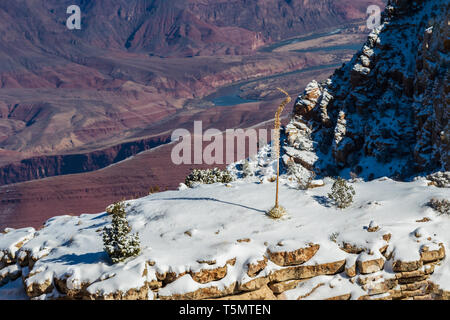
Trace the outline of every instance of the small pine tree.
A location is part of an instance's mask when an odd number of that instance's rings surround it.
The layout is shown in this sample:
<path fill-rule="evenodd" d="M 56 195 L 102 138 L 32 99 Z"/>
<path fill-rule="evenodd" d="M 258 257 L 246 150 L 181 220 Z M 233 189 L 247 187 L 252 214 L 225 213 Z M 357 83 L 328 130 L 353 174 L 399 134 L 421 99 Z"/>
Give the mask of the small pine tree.
<path fill-rule="evenodd" d="M 140 251 L 140 242 L 138 233 L 130 234 L 131 228 L 128 223 L 126 216 L 125 204 L 123 202 L 119 202 L 109 207 L 110 214 L 112 214 L 112 224 L 103 228 L 103 238 L 104 248 L 110 257 L 113 263 L 117 263 L 123 261 L 128 258 L 139 255 Z"/>
<path fill-rule="evenodd" d="M 353 200 L 353 196 L 355 195 L 355 191 L 353 187 L 347 184 L 346 180 L 342 179 L 343 178 L 338 177 L 335 181 L 332 187 L 331 191 L 328 195 L 329 198 L 334 201 L 337 207 L 341 209 L 347 208 L 352 204 Z"/>
<path fill-rule="evenodd" d="M 217 168 L 212 169 L 208 169 L 204 170 L 200 169 L 195 169 L 186 177 L 185 182 L 186 186 L 193 188 L 197 184 L 205 184 L 224 183 L 228 183 L 234 180 L 233 176 L 226 170 L 221 170 Z"/>
<path fill-rule="evenodd" d="M 441 214 L 443 214 L 450 215 L 450 201 L 445 199 L 442 199 L 432 198 L 428 204 L 429 206 Z"/>
<path fill-rule="evenodd" d="M 242 174 L 243 178 L 245 178 L 249 176 L 253 176 L 253 173 L 249 162 L 246 158 L 242 164 Z"/>
<path fill-rule="evenodd" d="M 297 183 L 297 189 L 300 190 L 307 190 L 312 187 L 311 186 L 316 176 L 316 174 L 314 170 L 310 171 L 308 176 L 303 176 L 297 171 L 295 162 L 291 161 L 287 165 L 286 173 L 294 179 Z"/>
<path fill-rule="evenodd" d="M 156 193 L 159 193 L 160 191 L 160 187 L 158 186 L 154 186 L 150 188 L 149 191 L 149 195 Z"/>

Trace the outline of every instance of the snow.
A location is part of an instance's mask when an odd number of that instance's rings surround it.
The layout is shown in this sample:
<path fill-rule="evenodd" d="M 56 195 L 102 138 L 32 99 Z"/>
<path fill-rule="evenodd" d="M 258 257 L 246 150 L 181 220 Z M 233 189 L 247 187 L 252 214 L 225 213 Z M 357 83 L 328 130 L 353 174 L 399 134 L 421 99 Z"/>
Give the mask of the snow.
<path fill-rule="evenodd" d="M 16 254 L 20 247 L 20 244 L 34 237 L 35 229 L 33 228 L 25 228 L 16 230 L 11 228 L 7 228 L 3 231 L 6 232 L 0 238 L 0 260 L 7 255 L 11 258 L 15 258 Z"/>
<path fill-rule="evenodd" d="M 441 266 L 435 270 L 435 272 L 431 275 L 430 280 L 435 283 L 438 283 L 440 286 L 440 288 L 446 291 L 450 291 L 450 258 L 447 256 L 443 261 Z"/>
<path fill-rule="evenodd" d="M 142 287 L 146 281 L 156 280 L 156 273 L 172 272 L 181 273 L 224 266 L 229 259 L 237 258 L 234 266 L 228 265 L 227 275 L 222 280 L 204 284 L 196 283 L 188 273 L 160 290 L 159 295 L 170 295 L 212 286 L 223 288 L 235 282 L 248 281 L 247 264 L 261 259 L 267 251 L 295 250 L 312 243 L 321 245 L 319 251 L 305 265 L 328 263 L 341 260 L 354 261 L 355 255 L 349 254 L 340 249 L 344 241 L 368 249 L 358 259 L 378 258 L 378 253 L 372 256 L 367 253 L 375 251 L 388 243 L 381 238 L 386 233 L 393 234 L 388 249 L 393 251 L 395 259 L 407 261 L 418 260 L 421 246 L 426 245 L 432 250 L 441 242 L 450 248 L 450 217 L 436 213 L 425 205 L 431 197 L 450 198 L 450 189 L 428 186 L 424 178 L 409 182 L 397 182 L 387 178 L 366 182 L 359 181 L 352 184 L 356 191 L 355 203 L 347 210 L 339 210 L 329 204 L 326 197 L 331 187 L 331 179 L 324 179 L 326 186 L 303 191 L 291 188 L 284 176 L 280 188 L 280 202 L 287 210 L 288 214 L 280 220 L 272 220 L 265 214 L 274 204 L 275 183 L 260 183 L 257 177 L 227 184 L 201 185 L 193 189 L 181 188 L 177 191 L 169 191 L 130 201 L 127 216 L 134 232 L 140 232 L 142 255 L 112 266 L 103 248 L 101 229 L 111 222 L 111 217 L 105 213 L 75 217 L 63 216 L 50 219 L 44 228 L 35 233 L 32 229 L 13 230 L 0 236 L 1 250 L 11 250 L 12 245 L 34 235 L 21 249 L 39 258 L 25 284 L 42 283 L 56 278 L 68 278 L 68 288 L 78 288 L 84 283 L 91 283 L 87 291 L 108 293 Z M 448 258 L 437 268 L 433 278 L 444 287 L 450 287 Z M 332 292 L 324 287 L 316 290 L 309 298 L 324 298 Z M 269 261 L 261 276 L 282 268 Z M 342 274 L 325 279 L 336 279 L 337 283 L 346 283 L 340 290 L 345 291 L 350 284 L 341 280 Z M 367 232 L 367 227 L 374 220 L 380 228 L 375 232 Z M 5 298 L 10 294 L 9 287 L 2 287 L 0 298 Z M 361 293 L 355 284 L 351 289 L 356 298 Z M 300 295 L 307 287 L 301 287 L 291 295 Z M 428 223 L 415 222 L 424 217 L 432 218 Z M 315 277 L 308 286 L 312 286 L 323 277 Z M 248 237 L 251 242 L 237 242 Z M 216 261 L 210 266 L 202 261 Z M 149 262 L 155 262 L 154 266 L 149 267 Z M 335 243 L 330 237 L 335 235 Z"/>
<path fill-rule="evenodd" d="M 21 277 L 20 278 L 16 280 L 8 283 L 3 286 L 0 286 L 0 300 L 27 300 L 29 299 L 24 290 Z"/>
<path fill-rule="evenodd" d="M 367 293 L 358 286 L 352 284 L 343 275 L 339 274 L 334 276 L 319 276 L 299 283 L 296 288 L 284 292 L 285 297 L 290 300 L 294 300 L 301 297 L 304 300 L 313 300 L 326 299 L 351 293 L 351 299 L 356 299 Z"/>

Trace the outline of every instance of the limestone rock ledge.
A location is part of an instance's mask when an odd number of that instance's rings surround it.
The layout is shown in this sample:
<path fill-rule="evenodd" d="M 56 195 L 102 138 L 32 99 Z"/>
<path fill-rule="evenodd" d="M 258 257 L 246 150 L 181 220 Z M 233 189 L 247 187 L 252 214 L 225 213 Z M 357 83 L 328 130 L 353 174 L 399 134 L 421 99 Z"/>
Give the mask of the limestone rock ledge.
<path fill-rule="evenodd" d="M 227 260 L 224 266 L 214 267 L 215 261 L 210 261 L 212 268 L 207 268 L 194 272 L 167 272 L 159 275 L 154 269 L 155 262 L 148 262 L 136 268 L 142 268 L 142 283 L 133 288 L 109 292 L 105 290 L 95 290 L 95 285 L 104 281 L 108 281 L 108 277 L 89 283 L 72 283 L 70 273 L 60 277 L 54 276 L 40 282 L 32 280 L 34 275 L 47 272 L 42 267 L 34 268 L 36 261 L 30 256 L 31 252 L 24 250 L 18 245 L 16 254 L 2 260 L 2 266 L 0 270 L 0 285 L 22 277 L 26 294 L 31 298 L 68 299 L 119 300 L 125 299 L 198 300 L 204 299 L 243 300 L 288 299 L 314 299 L 318 297 L 335 300 L 359 299 L 363 300 L 434 299 L 450 299 L 450 292 L 444 290 L 430 280 L 430 276 L 445 257 L 445 246 L 440 243 L 431 249 L 423 244 L 418 253 L 418 259 L 413 261 L 403 261 L 397 258 L 401 253 L 397 251 L 386 258 L 378 251 L 367 250 L 360 253 L 347 253 L 347 259 L 319 263 L 314 260 L 315 256 L 330 256 L 326 249 L 317 244 L 310 244 L 292 251 L 281 251 L 279 247 L 276 252 L 270 250 L 254 264 L 247 263 L 248 273 L 239 281 L 223 282 L 235 266 L 241 262 L 235 258 Z M 192 290 L 177 291 L 176 287 L 179 282 L 183 282 L 179 287 L 187 287 L 183 284 L 198 283 L 197 287 Z M 150 282 L 150 275 L 155 275 Z"/>

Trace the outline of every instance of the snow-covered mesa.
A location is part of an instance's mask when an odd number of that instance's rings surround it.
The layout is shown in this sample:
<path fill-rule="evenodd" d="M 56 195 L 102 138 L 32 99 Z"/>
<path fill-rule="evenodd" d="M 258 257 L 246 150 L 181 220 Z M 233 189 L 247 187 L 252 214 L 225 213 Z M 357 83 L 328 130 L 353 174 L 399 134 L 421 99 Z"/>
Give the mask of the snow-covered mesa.
<path fill-rule="evenodd" d="M 304 191 L 296 189 L 287 177 L 281 178 L 280 201 L 289 214 L 278 220 L 270 219 L 266 213 L 274 204 L 275 184 L 266 178 L 250 177 L 227 184 L 200 185 L 192 189 L 186 188 L 154 194 L 141 199 L 128 201 L 127 216 L 133 232 L 138 232 L 141 240 L 141 254 L 122 263 L 112 264 L 103 248 L 101 230 L 111 222 L 111 216 L 105 213 L 75 217 L 63 216 L 50 219 L 41 230 L 28 229 L 12 230 L 0 235 L 0 254 L 2 259 L 0 278 L 7 283 L 0 288 L 0 299 L 30 297 L 36 299 L 75 298 L 104 299 L 195 299 L 214 298 L 271 299 L 318 299 L 337 298 L 346 299 L 437 298 L 447 297 L 450 290 L 450 263 L 444 252 L 450 243 L 450 215 L 440 215 L 427 205 L 431 198 L 450 198 L 450 189 L 436 187 L 423 177 L 411 182 L 398 182 L 384 177 L 367 183 L 356 179 L 352 184 L 356 192 L 354 203 L 344 211 L 338 209 L 327 199 L 333 180 L 326 178 L 323 186 Z"/>

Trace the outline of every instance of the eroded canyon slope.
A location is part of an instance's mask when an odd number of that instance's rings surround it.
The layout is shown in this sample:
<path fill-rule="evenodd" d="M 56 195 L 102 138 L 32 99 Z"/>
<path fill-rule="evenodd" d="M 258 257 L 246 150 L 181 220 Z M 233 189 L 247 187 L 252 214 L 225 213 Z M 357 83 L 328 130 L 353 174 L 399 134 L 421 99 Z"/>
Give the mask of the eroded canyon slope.
<path fill-rule="evenodd" d="M 383 1 L 360 0 L 356 1 L 319 0 L 315 1 L 295 0 L 259 0 L 255 1 L 235 0 L 226 1 L 222 0 L 102 0 L 98 1 L 86 0 L 79 3 L 83 17 L 82 28 L 79 32 L 72 33 L 60 27 L 66 23 L 66 8 L 74 2 L 67 0 L 33 1 L 18 0 L 13 3 L 4 3 L 0 6 L 3 18 L 2 29 L 7 30 L 8 34 L 3 35 L 4 40 L 23 40 L 32 45 L 49 45 L 48 52 L 67 54 L 70 47 L 72 55 L 85 56 L 82 51 L 86 46 L 149 53 L 156 55 L 184 56 L 198 55 L 251 53 L 254 49 L 266 43 L 279 40 L 365 18 L 367 7 L 372 4 L 382 5 Z M 59 42 L 57 46 L 54 42 L 55 36 Z M 21 33 L 26 32 L 25 38 Z M 17 22 L 11 24 L 12 19 Z M 77 42 L 75 47 L 73 41 Z"/>
<path fill-rule="evenodd" d="M 165 142 L 174 128 L 191 128 L 194 120 L 202 120 L 205 128 L 246 128 L 271 119 L 279 100 L 275 88 L 280 85 L 294 95 L 312 79 L 326 79 L 337 66 L 350 59 L 357 45 L 364 41 L 366 32 L 358 31 L 369 3 L 383 5 L 382 1 L 218 1 L 84 1 L 80 3 L 83 18 L 81 31 L 68 31 L 65 26 L 66 10 L 71 1 L 20 1 L 0 3 L 0 28 L 6 31 L 0 35 L 0 227 L 40 226 L 47 218 L 62 214 L 96 213 L 112 202 L 146 195 L 151 187 L 176 188 L 190 170 L 190 165 L 168 168 L 171 147 L 167 146 L 133 157 L 137 153 Z M 260 100 L 235 106 L 216 106 L 206 97 L 237 81 L 242 82 L 242 100 Z M 283 73 L 289 75 L 270 78 Z M 309 46 L 316 50 L 308 53 Z M 107 167 L 128 158 L 129 160 Z M 358 23 L 348 27 L 353 20 Z M 305 34 L 314 31 L 313 36 Z"/>
<path fill-rule="evenodd" d="M 319 64 L 328 64 L 330 59 L 301 53 L 278 53 L 256 55 L 256 50 L 265 44 L 285 38 L 363 18 L 369 1 L 363 0 L 345 4 L 341 1 L 218 1 L 175 1 L 147 0 L 81 1 L 82 30 L 68 31 L 65 26 L 67 7 L 72 1 L 19 1 L 0 3 L 0 6 L 0 62 L 0 165 L 35 156 L 93 150 L 149 135 L 147 128 L 177 113 L 189 99 L 196 99 L 235 81 L 279 73 Z M 152 133 L 165 131 L 157 127 Z"/>

